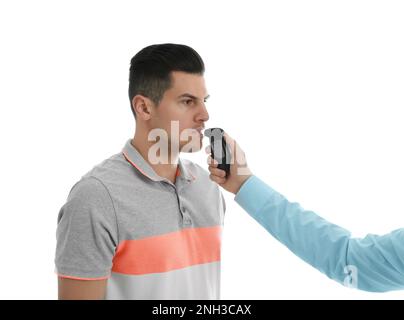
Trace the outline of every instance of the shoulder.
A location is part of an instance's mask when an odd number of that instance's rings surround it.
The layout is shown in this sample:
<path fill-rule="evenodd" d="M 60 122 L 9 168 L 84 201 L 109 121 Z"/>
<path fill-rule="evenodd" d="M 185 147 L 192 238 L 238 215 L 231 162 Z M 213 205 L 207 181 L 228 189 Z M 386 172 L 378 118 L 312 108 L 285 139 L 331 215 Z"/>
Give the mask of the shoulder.
<path fill-rule="evenodd" d="M 103 193 L 107 192 L 114 196 L 120 190 L 120 186 L 130 180 L 136 179 L 138 178 L 135 171 L 125 158 L 122 153 L 117 153 L 96 165 L 90 170 L 82 176 L 78 184 L 79 190 L 81 191 L 92 192 L 88 189 L 94 188 L 96 192 Z"/>
<path fill-rule="evenodd" d="M 100 200 L 104 198 L 109 196 L 107 189 L 101 180 L 93 176 L 84 176 L 79 181 L 74 184 L 69 194 L 69 200 L 73 199 L 78 200 L 82 199 L 87 201 L 91 199 L 98 199 Z"/>
<path fill-rule="evenodd" d="M 85 177 L 78 181 L 71 189 L 66 202 L 59 211 L 58 222 L 61 228 L 62 224 L 66 228 L 72 227 L 81 230 L 87 230 L 90 226 L 102 221 L 103 225 L 114 225 L 114 221 L 116 220 L 116 216 L 114 204 L 108 190 L 100 180 L 94 177 Z"/>

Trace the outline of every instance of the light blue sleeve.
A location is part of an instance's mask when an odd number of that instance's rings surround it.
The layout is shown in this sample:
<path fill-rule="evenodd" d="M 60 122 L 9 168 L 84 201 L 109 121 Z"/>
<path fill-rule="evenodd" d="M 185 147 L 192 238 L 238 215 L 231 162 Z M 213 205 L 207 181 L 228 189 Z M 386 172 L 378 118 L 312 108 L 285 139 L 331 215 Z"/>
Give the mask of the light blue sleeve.
<path fill-rule="evenodd" d="M 399 229 L 383 236 L 369 235 L 362 239 L 356 238 L 351 238 L 350 232 L 321 218 L 313 212 L 305 210 L 297 203 L 292 203 L 255 176 L 251 176 L 243 185 L 235 197 L 236 202 L 264 227 L 267 231 L 299 257 L 329 277 L 343 284 L 363 290 L 379 292 L 404 289 L 404 229 Z"/>

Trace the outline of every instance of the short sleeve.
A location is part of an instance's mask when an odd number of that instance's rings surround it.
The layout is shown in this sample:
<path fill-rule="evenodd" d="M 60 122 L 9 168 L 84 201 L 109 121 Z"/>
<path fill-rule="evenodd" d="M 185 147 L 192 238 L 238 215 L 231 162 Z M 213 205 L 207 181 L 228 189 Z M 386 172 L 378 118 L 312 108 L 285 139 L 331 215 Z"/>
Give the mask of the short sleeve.
<path fill-rule="evenodd" d="M 94 280 L 108 278 L 112 267 L 112 261 L 118 241 L 118 232 L 116 214 L 109 192 L 101 181 L 93 177 L 87 177 L 79 181 L 71 190 L 66 203 L 64 204 L 59 213 L 56 236 L 57 236 L 57 242 L 55 259 L 56 273 L 62 277 L 85 280 Z"/>

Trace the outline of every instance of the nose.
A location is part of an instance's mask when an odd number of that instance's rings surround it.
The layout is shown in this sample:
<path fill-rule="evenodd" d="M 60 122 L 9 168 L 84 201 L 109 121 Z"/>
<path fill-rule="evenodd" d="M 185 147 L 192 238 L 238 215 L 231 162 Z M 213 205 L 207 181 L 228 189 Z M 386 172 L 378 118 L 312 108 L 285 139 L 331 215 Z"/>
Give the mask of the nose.
<path fill-rule="evenodd" d="M 200 107 L 198 112 L 197 115 L 197 119 L 196 117 L 197 122 L 207 122 L 209 119 L 209 114 L 206 107 L 205 103 L 201 103 L 201 107 Z"/>

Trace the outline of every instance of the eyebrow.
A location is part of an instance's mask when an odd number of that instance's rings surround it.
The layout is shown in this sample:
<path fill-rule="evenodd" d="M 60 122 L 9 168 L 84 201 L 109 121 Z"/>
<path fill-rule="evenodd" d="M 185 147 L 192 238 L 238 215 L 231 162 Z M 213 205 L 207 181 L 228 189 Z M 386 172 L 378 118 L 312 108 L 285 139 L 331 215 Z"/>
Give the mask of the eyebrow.
<path fill-rule="evenodd" d="M 178 95 L 178 99 L 186 97 L 189 98 L 196 100 L 199 100 L 199 98 L 191 94 L 187 93 L 183 94 L 179 96 Z M 207 95 L 204 99 L 205 102 L 210 96 L 211 95 Z"/>

